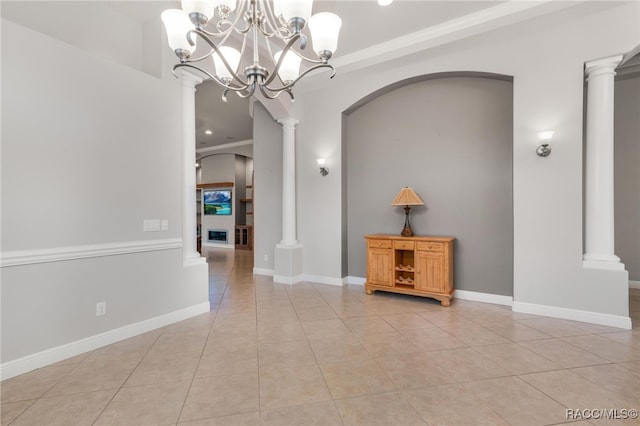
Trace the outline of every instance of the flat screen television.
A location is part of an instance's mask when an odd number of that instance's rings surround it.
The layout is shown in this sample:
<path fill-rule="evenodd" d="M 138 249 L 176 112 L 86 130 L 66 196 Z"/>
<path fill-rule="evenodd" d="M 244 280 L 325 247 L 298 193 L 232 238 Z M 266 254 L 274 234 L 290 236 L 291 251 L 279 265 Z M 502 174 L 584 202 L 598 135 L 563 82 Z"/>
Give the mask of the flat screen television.
<path fill-rule="evenodd" d="M 232 215 L 232 195 L 231 190 L 205 190 L 203 192 L 203 199 L 204 215 Z"/>

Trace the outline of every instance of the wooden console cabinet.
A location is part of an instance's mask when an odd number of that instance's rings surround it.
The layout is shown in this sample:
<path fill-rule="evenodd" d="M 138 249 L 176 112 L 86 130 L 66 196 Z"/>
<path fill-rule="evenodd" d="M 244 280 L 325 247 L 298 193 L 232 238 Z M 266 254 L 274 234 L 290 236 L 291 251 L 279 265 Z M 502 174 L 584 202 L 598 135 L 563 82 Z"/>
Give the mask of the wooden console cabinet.
<path fill-rule="evenodd" d="M 440 237 L 422 236 L 404 237 L 397 235 L 380 235 L 365 235 L 367 243 L 367 277 L 365 288 L 367 294 L 371 294 L 377 290 L 421 296 L 433 298 L 440 301 L 443 306 L 449 306 L 454 294 L 453 273 L 453 246 L 455 238 L 451 237 Z"/>

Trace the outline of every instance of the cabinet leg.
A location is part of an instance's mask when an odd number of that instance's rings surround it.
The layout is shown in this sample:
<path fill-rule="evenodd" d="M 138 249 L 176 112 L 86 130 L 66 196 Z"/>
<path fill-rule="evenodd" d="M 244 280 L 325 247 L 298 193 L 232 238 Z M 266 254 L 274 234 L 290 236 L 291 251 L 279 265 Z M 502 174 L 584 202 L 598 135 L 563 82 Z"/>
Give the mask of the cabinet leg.
<path fill-rule="evenodd" d="M 369 295 L 373 294 L 373 291 L 369 289 L 366 289 L 365 291 L 367 295 Z"/>
<path fill-rule="evenodd" d="M 441 305 L 444 307 L 449 307 L 451 303 L 452 302 L 448 299 L 446 300 L 441 301 Z"/>

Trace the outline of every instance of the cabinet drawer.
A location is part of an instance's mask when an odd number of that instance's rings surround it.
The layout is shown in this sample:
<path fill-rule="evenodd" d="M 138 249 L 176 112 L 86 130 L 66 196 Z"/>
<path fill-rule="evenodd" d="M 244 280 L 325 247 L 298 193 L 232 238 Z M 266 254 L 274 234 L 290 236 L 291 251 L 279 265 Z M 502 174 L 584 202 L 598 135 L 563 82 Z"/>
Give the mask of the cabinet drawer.
<path fill-rule="evenodd" d="M 444 251 L 444 243 L 440 242 L 418 242 L 417 245 L 417 250 L 425 251 L 429 251 L 440 252 Z"/>
<path fill-rule="evenodd" d="M 415 246 L 415 242 L 413 241 L 394 241 L 394 249 L 401 250 L 414 250 Z"/>
<path fill-rule="evenodd" d="M 368 245 L 371 248 L 391 248 L 393 243 L 389 240 L 369 240 Z"/>

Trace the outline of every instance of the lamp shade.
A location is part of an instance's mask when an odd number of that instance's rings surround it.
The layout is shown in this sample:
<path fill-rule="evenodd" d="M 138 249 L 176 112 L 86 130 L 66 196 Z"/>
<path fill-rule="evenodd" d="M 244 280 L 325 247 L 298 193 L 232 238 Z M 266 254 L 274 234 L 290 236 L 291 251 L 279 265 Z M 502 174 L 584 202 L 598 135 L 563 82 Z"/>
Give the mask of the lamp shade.
<path fill-rule="evenodd" d="M 420 205 L 424 205 L 424 203 L 411 187 L 403 187 L 390 205 L 395 206 L 401 206 Z"/>
<path fill-rule="evenodd" d="M 179 49 L 185 50 L 192 53 L 195 49 L 195 37 L 193 38 L 194 46 L 191 46 L 187 38 L 187 32 L 193 29 L 193 25 L 190 20 L 187 13 L 182 10 L 176 9 L 170 9 L 164 11 L 161 16 L 167 34 L 169 46 L 175 51 Z"/>
<path fill-rule="evenodd" d="M 296 54 L 293 51 L 289 50 L 286 54 L 279 70 L 278 73 L 283 82 L 294 81 L 298 77 L 299 73 L 301 58 Z M 280 51 L 274 55 L 276 62 L 279 61 L 282 51 Z"/>
<path fill-rule="evenodd" d="M 288 20 L 292 18 L 301 18 L 308 21 L 312 11 L 313 0 L 274 0 L 274 10 L 276 13 L 280 12 L 285 19 Z"/>
<path fill-rule="evenodd" d="M 214 6 L 212 1 L 206 0 L 181 0 L 182 9 L 188 14 L 193 13 L 199 13 L 206 16 L 208 20 L 213 17 L 214 13 Z"/>
<path fill-rule="evenodd" d="M 324 51 L 336 52 L 339 34 L 342 22 L 338 15 L 328 12 L 321 12 L 312 16 L 309 22 L 309 29 L 311 33 L 314 51 L 317 53 Z"/>
<path fill-rule="evenodd" d="M 236 71 L 238 67 L 240 60 L 240 52 L 232 47 L 227 46 L 223 46 L 219 48 L 219 49 L 227 62 L 234 71 Z M 212 55 L 217 76 L 221 79 L 232 79 L 233 77 L 218 54 L 215 51 Z"/>

